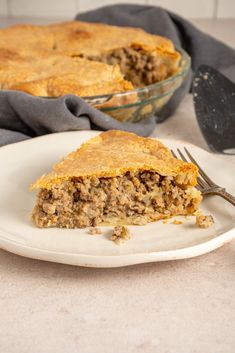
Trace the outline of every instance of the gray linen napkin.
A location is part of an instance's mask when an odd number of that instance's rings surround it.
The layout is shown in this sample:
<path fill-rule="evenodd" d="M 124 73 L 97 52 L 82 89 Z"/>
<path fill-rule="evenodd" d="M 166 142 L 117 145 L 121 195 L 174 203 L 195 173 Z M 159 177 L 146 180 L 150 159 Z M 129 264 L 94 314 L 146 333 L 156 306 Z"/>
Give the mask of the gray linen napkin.
<path fill-rule="evenodd" d="M 96 109 L 93 108 L 85 102 L 79 97 L 72 95 L 68 95 L 55 99 L 48 99 L 35 97 L 18 91 L 0 91 L 0 146 L 11 143 L 16 142 L 37 136 L 58 132 L 80 130 L 101 130 L 120 129 L 136 133 L 143 136 L 149 136 L 155 125 L 155 121 L 154 116 L 140 123 L 135 124 L 131 123 L 121 123 Z"/>
<path fill-rule="evenodd" d="M 191 73 L 188 78 L 158 115 L 139 123 L 120 123 L 103 113 L 91 107 L 77 96 L 69 95 L 56 99 L 50 99 L 34 97 L 21 92 L 11 91 L 0 91 L 0 146 L 38 136 L 55 132 L 92 129 L 99 130 L 120 129 L 134 132 L 143 136 L 148 136 L 153 130 L 157 121 L 163 121 L 173 113 L 186 93 L 189 91 L 191 83 Z M 163 35 L 172 39 L 176 46 L 181 46 L 192 56 L 192 69 L 201 64 L 211 65 L 226 74 L 231 79 L 235 79 L 235 50 L 203 33 L 181 17 L 157 7 L 125 4 L 105 7 L 79 15 L 76 19 L 93 22 L 102 22 L 115 25 L 141 27 L 151 33 Z"/>

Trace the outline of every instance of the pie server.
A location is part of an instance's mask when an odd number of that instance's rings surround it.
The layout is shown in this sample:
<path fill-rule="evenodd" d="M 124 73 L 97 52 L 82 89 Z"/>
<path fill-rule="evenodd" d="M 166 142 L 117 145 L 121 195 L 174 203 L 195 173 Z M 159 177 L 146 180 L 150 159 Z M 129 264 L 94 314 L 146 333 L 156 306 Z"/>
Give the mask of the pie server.
<path fill-rule="evenodd" d="M 235 84 L 216 70 L 209 66 L 205 65 L 200 65 L 196 71 L 194 76 L 192 89 L 193 95 L 194 106 L 199 126 L 210 149 L 215 152 L 227 154 L 235 154 Z"/>

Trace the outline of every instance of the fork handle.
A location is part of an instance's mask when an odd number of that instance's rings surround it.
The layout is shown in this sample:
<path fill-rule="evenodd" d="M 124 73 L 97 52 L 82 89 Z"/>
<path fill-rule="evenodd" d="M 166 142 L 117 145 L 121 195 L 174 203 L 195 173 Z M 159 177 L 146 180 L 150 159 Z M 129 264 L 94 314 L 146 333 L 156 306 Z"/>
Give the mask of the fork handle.
<path fill-rule="evenodd" d="M 232 204 L 233 205 L 235 206 L 235 197 L 227 192 L 223 189 L 221 190 L 216 192 L 216 194 L 222 197 Z"/>

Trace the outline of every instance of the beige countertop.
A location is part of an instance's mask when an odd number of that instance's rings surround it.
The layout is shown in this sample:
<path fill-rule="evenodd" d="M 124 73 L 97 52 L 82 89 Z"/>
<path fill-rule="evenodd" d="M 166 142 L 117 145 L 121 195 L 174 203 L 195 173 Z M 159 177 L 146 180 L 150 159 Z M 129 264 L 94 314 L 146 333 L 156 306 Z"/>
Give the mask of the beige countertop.
<path fill-rule="evenodd" d="M 223 353 L 235 353 L 235 240 L 215 251 L 197 258 L 180 261 L 147 264 L 115 269 L 96 269 L 82 268 L 28 259 L 0 250 L 0 277 L 1 281 L 0 300 L 0 353 L 7 353 L 81 353 L 139 352 L 156 353 L 200 353 L 204 352 Z M 161 138 L 167 137 L 189 141 L 203 148 L 207 148 L 196 122 L 193 109 L 191 96 L 188 95 L 173 117 L 164 123 L 157 126 L 154 136 Z M 235 20 L 214 21 L 198 20 L 195 23 L 207 31 L 235 46 Z M 16 20 L 2 19 L 0 25 L 17 22 Z M 235 157 L 227 157 L 234 164 Z"/>

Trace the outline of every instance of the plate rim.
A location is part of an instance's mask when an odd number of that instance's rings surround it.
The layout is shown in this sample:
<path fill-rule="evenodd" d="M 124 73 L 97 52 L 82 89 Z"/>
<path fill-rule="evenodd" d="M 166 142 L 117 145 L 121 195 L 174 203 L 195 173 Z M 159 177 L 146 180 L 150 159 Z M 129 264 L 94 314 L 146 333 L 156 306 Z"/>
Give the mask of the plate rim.
<path fill-rule="evenodd" d="M 172 261 L 191 258 L 203 255 L 212 251 L 231 241 L 235 238 L 235 228 L 230 228 L 225 232 L 205 242 L 184 248 L 172 250 L 150 252 L 129 254 L 109 255 L 92 255 L 58 251 L 52 250 L 48 250 L 36 247 L 25 245 L 13 240 L 6 239 L 0 229 L 0 249 L 13 253 L 17 255 L 33 259 L 52 262 L 85 267 L 105 268 L 122 267 L 126 266 L 152 262 Z M 59 256 L 56 261 L 52 258 L 55 256 Z M 29 253 L 33 251 L 33 255 Z M 47 255 L 46 259 L 43 255 Z M 123 263 L 119 263 L 121 259 Z"/>

